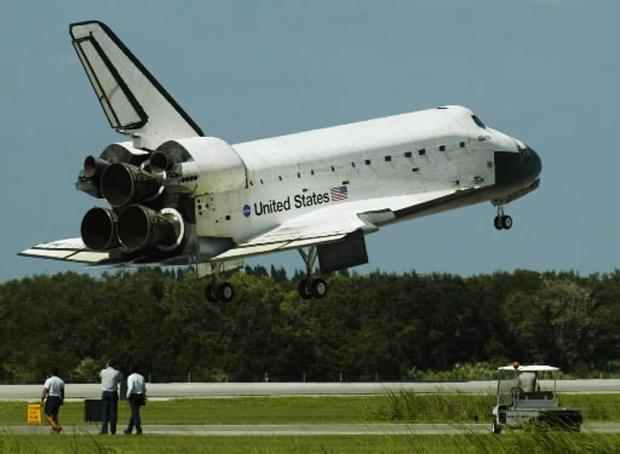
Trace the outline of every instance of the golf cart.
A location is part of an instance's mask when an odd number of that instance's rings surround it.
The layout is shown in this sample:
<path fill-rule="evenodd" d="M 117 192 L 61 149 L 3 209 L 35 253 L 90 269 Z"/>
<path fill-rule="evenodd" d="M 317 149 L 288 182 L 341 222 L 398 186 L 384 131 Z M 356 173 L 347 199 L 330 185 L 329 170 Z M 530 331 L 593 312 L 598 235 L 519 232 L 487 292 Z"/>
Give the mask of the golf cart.
<path fill-rule="evenodd" d="M 512 366 L 499 367 L 499 374 L 496 405 L 493 409 L 493 433 L 499 434 L 503 427 L 522 428 L 524 424 L 541 424 L 579 431 L 582 420 L 581 408 L 574 408 L 559 407 L 556 395 L 556 384 L 559 368 L 546 365 L 521 365 L 515 362 Z"/>

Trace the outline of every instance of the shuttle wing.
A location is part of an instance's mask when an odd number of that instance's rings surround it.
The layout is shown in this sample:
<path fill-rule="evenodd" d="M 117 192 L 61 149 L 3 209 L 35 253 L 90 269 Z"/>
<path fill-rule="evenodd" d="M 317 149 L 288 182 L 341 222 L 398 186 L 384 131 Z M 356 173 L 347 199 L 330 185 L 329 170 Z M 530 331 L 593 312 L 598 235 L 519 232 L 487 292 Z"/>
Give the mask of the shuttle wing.
<path fill-rule="evenodd" d="M 426 210 L 443 211 L 440 206 L 468 194 L 469 190 L 446 190 L 426 193 L 369 199 L 342 203 L 337 203 L 290 220 L 268 231 L 240 243 L 235 247 L 214 257 L 214 261 L 229 261 L 246 257 L 334 242 L 344 239 L 348 235 L 356 231 L 360 231 L 366 234 L 375 232 L 383 225 L 397 220 L 401 217 L 423 212 Z M 115 265 L 132 264 L 132 260 L 122 263 L 111 261 L 108 252 L 97 252 L 86 247 L 80 237 L 38 244 L 18 254 L 25 256 L 86 263 L 93 265 Z"/>
<path fill-rule="evenodd" d="M 422 211 L 427 207 L 436 206 L 445 200 L 449 200 L 467 191 L 445 190 L 426 193 L 353 201 L 341 204 L 337 203 L 291 220 L 286 222 L 275 228 L 241 243 L 236 247 L 216 256 L 213 260 L 228 260 L 280 251 L 333 242 L 340 240 L 349 234 L 359 230 L 365 233 L 371 233 L 377 231 L 384 224 L 395 221 L 403 212 L 408 214 L 415 210 Z"/>
<path fill-rule="evenodd" d="M 109 253 L 92 251 L 85 246 L 81 238 L 72 238 L 39 244 L 21 252 L 18 255 L 24 256 L 85 263 L 95 265 L 109 258 Z"/>

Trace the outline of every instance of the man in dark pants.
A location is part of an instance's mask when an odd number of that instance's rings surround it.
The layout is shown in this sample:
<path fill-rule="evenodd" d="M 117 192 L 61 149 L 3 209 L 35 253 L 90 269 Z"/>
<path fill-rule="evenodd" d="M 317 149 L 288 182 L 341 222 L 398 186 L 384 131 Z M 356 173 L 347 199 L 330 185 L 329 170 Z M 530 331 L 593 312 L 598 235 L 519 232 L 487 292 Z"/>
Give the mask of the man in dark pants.
<path fill-rule="evenodd" d="M 100 375 L 102 387 L 102 425 L 100 434 L 108 434 L 108 422 L 111 435 L 116 435 L 118 399 L 118 385 L 122 378 L 122 373 L 115 369 L 115 360 L 109 360 L 105 369 L 101 370 Z"/>
<path fill-rule="evenodd" d="M 137 435 L 142 435 L 142 431 L 140 413 L 140 407 L 145 405 L 146 387 L 144 377 L 137 372 L 137 367 L 133 366 L 130 369 L 130 374 L 127 380 L 127 400 L 129 401 L 131 412 L 131 417 L 127 429 L 123 432 L 127 435 L 130 435 L 135 425 Z"/>

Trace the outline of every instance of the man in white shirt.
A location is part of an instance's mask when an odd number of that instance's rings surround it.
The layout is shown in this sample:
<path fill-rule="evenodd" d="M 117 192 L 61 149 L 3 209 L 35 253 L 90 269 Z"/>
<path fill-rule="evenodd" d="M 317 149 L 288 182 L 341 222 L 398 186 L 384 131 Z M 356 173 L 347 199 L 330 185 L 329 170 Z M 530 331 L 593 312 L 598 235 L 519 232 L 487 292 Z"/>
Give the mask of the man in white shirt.
<path fill-rule="evenodd" d="M 45 381 L 41 397 L 41 403 L 45 402 L 44 413 L 46 419 L 52 427 L 52 433 L 58 433 L 62 430 L 58 423 L 58 414 L 60 406 L 63 404 L 64 398 L 64 389 L 65 385 L 63 380 L 58 377 L 58 367 L 53 367 L 49 378 Z"/>
<path fill-rule="evenodd" d="M 127 435 L 130 435 L 135 425 L 137 435 L 142 435 L 142 431 L 140 413 L 140 407 L 145 405 L 146 387 L 144 377 L 137 372 L 137 367 L 131 365 L 130 370 L 130 374 L 127 380 L 127 393 L 126 397 L 129 402 L 131 411 L 131 415 L 127 429 L 123 432 Z"/>
<path fill-rule="evenodd" d="M 118 384 L 123 379 L 122 373 L 115 368 L 115 360 L 109 360 L 105 369 L 101 370 L 100 374 L 102 389 L 102 425 L 100 434 L 108 434 L 108 422 L 111 435 L 115 435 L 116 431 L 118 407 Z"/>
<path fill-rule="evenodd" d="M 537 382 L 537 372 L 523 372 L 518 376 L 517 383 L 518 387 L 520 387 L 524 393 L 532 393 L 540 390 L 540 386 Z"/>

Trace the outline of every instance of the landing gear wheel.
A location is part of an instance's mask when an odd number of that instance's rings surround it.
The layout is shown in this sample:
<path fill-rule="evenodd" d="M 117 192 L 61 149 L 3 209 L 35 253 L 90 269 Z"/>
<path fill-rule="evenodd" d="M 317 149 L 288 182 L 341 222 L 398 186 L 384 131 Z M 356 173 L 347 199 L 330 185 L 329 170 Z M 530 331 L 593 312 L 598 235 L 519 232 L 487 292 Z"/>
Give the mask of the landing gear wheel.
<path fill-rule="evenodd" d="M 512 219 L 510 216 L 506 215 L 499 215 L 494 218 L 494 225 L 497 230 L 501 230 L 503 229 L 508 230 L 512 227 L 513 223 Z"/>
<path fill-rule="evenodd" d="M 495 434 L 500 434 L 501 432 L 501 427 L 494 418 L 492 428 L 492 433 Z"/>
<path fill-rule="evenodd" d="M 306 300 L 311 298 L 312 294 L 309 287 L 308 279 L 303 279 L 299 282 L 298 287 L 298 292 L 301 298 Z"/>
<path fill-rule="evenodd" d="M 318 278 L 311 281 L 311 292 L 313 297 L 320 299 L 325 297 L 327 293 L 328 289 L 327 284 L 324 279 Z"/>
<path fill-rule="evenodd" d="M 214 284 L 208 284 L 205 288 L 204 293 L 206 300 L 210 302 L 216 302 L 219 300 L 218 289 L 216 285 Z"/>
<path fill-rule="evenodd" d="M 503 228 L 502 223 L 502 219 L 499 215 L 494 218 L 494 225 L 497 230 L 502 230 Z"/>
<path fill-rule="evenodd" d="M 510 216 L 506 215 L 502 216 L 501 217 L 501 225 L 503 229 L 508 230 L 512 227 L 513 223 L 512 219 Z"/>
<path fill-rule="evenodd" d="M 221 283 L 217 288 L 217 293 L 220 300 L 224 302 L 230 302 L 234 297 L 234 288 L 231 283 L 224 282 L 226 283 Z"/>

